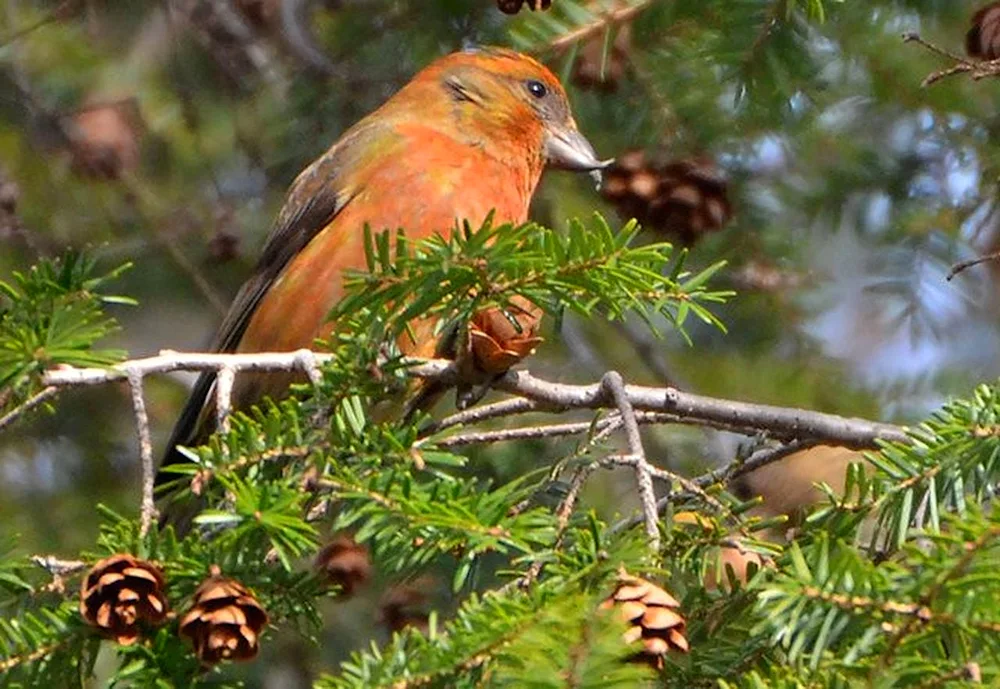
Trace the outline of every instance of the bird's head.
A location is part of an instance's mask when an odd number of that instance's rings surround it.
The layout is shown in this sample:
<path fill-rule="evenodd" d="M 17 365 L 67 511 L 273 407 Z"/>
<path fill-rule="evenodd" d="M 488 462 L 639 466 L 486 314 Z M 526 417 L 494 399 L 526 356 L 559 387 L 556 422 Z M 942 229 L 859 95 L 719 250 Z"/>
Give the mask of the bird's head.
<path fill-rule="evenodd" d="M 428 106 L 442 108 L 450 115 L 446 119 L 458 135 L 468 140 L 469 144 L 502 150 L 508 145 L 523 149 L 551 167 L 580 171 L 600 170 L 612 162 L 599 160 L 593 147 L 579 131 L 572 115 L 565 91 L 553 73 L 531 57 L 510 50 L 497 48 L 475 48 L 442 57 L 420 72 L 406 89 L 417 89 Z"/>

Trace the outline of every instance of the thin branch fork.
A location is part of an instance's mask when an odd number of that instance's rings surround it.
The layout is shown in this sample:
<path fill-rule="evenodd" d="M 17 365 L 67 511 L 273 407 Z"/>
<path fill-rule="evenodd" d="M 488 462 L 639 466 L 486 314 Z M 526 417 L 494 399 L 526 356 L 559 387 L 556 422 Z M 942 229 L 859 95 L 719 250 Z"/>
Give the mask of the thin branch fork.
<path fill-rule="evenodd" d="M 603 376 L 601 383 L 602 390 L 617 406 L 628 444 L 630 455 L 634 464 L 636 483 L 643 514 L 645 529 L 653 551 L 657 551 L 660 543 L 655 493 L 652 480 L 653 469 L 646 459 L 634 408 L 626 393 L 624 381 L 621 375 L 615 371 L 610 371 Z"/>
<path fill-rule="evenodd" d="M 927 50 L 952 62 L 952 66 L 935 71 L 928 75 L 923 81 L 921 85 L 927 87 L 943 79 L 957 74 L 966 73 L 974 80 L 1000 76 L 1000 59 L 990 60 L 971 60 L 939 47 L 923 39 L 918 33 L 907 33 L 903 35 L 903 42 L 915 42 Z"/>
<path fill-rule="evenodd" d="M 950 281 L 959 274 L 972 267 L 988 262 L 1000 260 L 1000 251 L 993 252 L 971 259 L 959 262 L 953 265 L 950 270 L 945 279 Z"/>

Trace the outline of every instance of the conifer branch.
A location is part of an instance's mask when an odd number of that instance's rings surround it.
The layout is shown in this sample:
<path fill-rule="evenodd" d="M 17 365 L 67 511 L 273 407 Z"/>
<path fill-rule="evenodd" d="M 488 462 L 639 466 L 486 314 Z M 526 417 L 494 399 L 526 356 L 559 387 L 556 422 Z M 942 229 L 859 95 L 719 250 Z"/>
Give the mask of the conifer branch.
<path fill-rule="evenodd" d="M 555 510 L 557 522 L 557 532 L 554 548 L 558 549 L 562 544 L 573 511 L 588 479 L 601 465 L 601 461 L 594 461 L 576 468 L 566 493 Z M 587 444 L 576 453 L 577 458 L 587 453 L 592 446 L 601 441 L 620 428 L 622 424 L 622 419 L 619 415 L 605 420 L 607 422 L 604 428 L 594 434 Z M 536 560 L 521 579 L 516 582 L 521 586 L 528 586 L 540 575 L 545 563 L 541 560 Z"/>
<path fill-rule="evenodd" d="M 811 411 L 716 398 L 684 392 L 673 388 L 623 385 L 624 398 L 637 414 L 636 423 L 689 423 L 748 433 L 763 431 L 773 438 L 783 440 L 811 439 L 861 449 L 877 447 L 879 441 L 910 443 L 905 427 Z M 332 359 L 332 355 L 310 351 L 240 354 L 187 353 L 164 350 L 157 356 L 131 360 L 106 368 L 82 368 L 67 366 L 47 371 L 41 379 L 45 387 L 60 388 L 103 384 L 127 378 L 130 372 L 142 377 L 179 371 L 219 371 L 229 367 L 235 374 L 254 371 L 304 371 L 312 380 L 318 380 L 317 366 Z M 434 429 L 468 424 L 492 418 L 538 410 L 595 409 L 616 407 L 606 396 L 602 384 L 574 385 L 542 380 L 525 371 L 511 371 L 493 382 L 496 388 L 518 396 L 518 398 L 464 411 L 444 419 Z M 457 383 L 460 374 L 450 360 L 406 360 L 408 375 L 447 383 Z M 652 412 L 660 416 L 646 416 L 641 412 Z"/>

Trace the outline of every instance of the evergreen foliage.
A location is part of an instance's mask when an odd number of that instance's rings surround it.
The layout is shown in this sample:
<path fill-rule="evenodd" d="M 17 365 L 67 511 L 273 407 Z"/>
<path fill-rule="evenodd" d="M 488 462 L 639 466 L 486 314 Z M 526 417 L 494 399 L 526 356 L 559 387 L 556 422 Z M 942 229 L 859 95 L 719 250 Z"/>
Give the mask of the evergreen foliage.
<path fill-rule="evenodd" d="M 773 535 L 785 520 L 764 518 L 721 483 L 699 488 L 677 477 L 690 467 L 669 462 L 657 549 L 633 519 L 632 486 L 611 505 L 572 504 L 574 483 L 623 453 L 601 428 L 614 414 L 573 410 L 590 427 L 576 444 L 527 440 L 501 456 L 452 444 L 427 415 L 408 419 L 385 409 L 411 389 L 414 363 L 400 356 L 394 342 L 415 316 L 432 315 L 460 334 L 477 311 L 525 296 L 551 314 L 556 337 L 566 323 L 640 324 L 663 342 L 681 341 L 717 385 L 728 340 L 756 353 L 780 339 L 786 352 L 810 349 L 790 335 L 802 304 L 781 311 L 773 294 L 745 294 L 735 276 L 751 254 L 809 269 L 818 262 L 816 227 L 855 221 L 868 258 L 891 271 L 867 286 L 912 334 L 944 328 L 928 310 L 917 268 L 973 251 L 969 217 L 992 214 L 991 197 L 964 197 L 927 171 L 969 155 L 984 180 L 995 178 L 995 104 L 988 83 L 943 82 L 935 91 L 916 88 L 934 62 L 898 42 L 899 25 L 915 18 L 957 46 L 968 9 L 963 3 L 887 0 L 870 3 L 811 0 L 555 0 L 550 12 L 525 12 L 500 24 L 490 1 L 421 8 L 420 31 L 395 51 L 406 57 L 366 75 L 309 75 L 286 81 L 300 56 L 280 40 L 264 40 L 277 66 L 242 80 L 247 65 L 210 35 L 202 52 L 177 51 L 168 65 L 131 64 L 149 91 L 147 117 L 158 124 L 162 158 L 143 189 L 135 169 L 114 184 L 82 179 L 65 161 L 51 163 L 50 182 L 67 181 L 58 207 L 43 215 L 37 189 L 30 189 L 25 222 L 59 234 L 85 209 L 100 206 L 120 223 L 89 227 L 80 241 L 122 240 L 123 229 L 169 221 L 174 204 L 203 219 L 209 216 L 204 169 L 240 165 L 226 154 L 235 145 L 280 179 L 310 155 L 299 141 L 337 131 L 370 105 L 320 98 L 321 79 L 393 82 L 439 49 L 460 17 L 471 34 L 549 57 L 569 80 L 586 41 L 599 40 L 603 74 L 618 30 L 632 26 L 631 69 L 613 100 L 581 92 L 578 114 L 609 147 L 658 146 L 679 154 L 714 152 L 736 177 L 737 229 L 752 239 L 710 239 L 690 250 L 644 235 L 634 221 L 615 226 L 590 210 L 592 194 L 556 181 L 539 203 L 551 222 L 457 228 L 453 235 L 414 245 L 400 231 L 364 235 L 369 270 L 350 276 L 347 295 L 331 315 L 338 326 L 319 380 L 297 386 L 292 397 L 232 414 L 230 427 L 186 454 L 191 462 L 172 467 L 171 500 L 201 505 L 190 533 L 142 525 L 139 509 L 100 506 L 101 531 L 93 546 L 54 564 L 13 539 L 0 550 L 0 687 L 85 687 L 97 675 L 114 687 L 256 686 L 260 676 L 227 663 L 205 668 L 178 634 L 178 619 L 213 566 L 246 585 L 270 616 L 262 650 L 290 638 L 319 644 L 339 606 L 338 590 L 318 573 L 311 560 L 328 533 L 347 531 L 369 548 L 379 577 L 415 580 L 428 570 L 446 578 L 451 596 L 431 613 L 426 633 L 411 627 L 388 638 L 358 631 L 341 662 L 323 662 L 311 680 L 319 689 L 439 687 L 926 687 L 1000 683 L 1000 517 L 992 505 L 1000 478 L 1000 387 L 981 383 L 908 429 L 909 442 L 879 443 L 784 538 Z M 119 329 L 106 307 L 133 302 L 108 292 L 114 279 L 149 295 L 156 289 L 84 252 L 41 258 L 0 283 L 0 411 L 11 412 L 45 387 L 44 374 L 61 366 L 109 367 L 126 356 L 101 342 Z M 55 21 L 56 7 L 22 2 L 15 12 L 18 26 L 49 22 L 47 49 L 9 27 L 0 40 L 0 77 L 33 107 L 0 106 L 2 118 L 27 126 L 110 78 L 115 50 L 83 38 L 84 20 Z M 119 551 L 158 563 L 174 618 L 133 646 L 104 641 L 79 616 L 75 591 L 88 567 Z M 637 661 L 618 616 L 598 611 L 621 568 L 660 581 L 680 602 L 691 652 L 668 654 L 661 670 Z M 311 39 L 350 70 L 399 37 L 388 29 L 350 56 L 337 51 L 359 27 L 373 27 L 367 3 L 345 3 L 341 21 L 314 10 Z M 857 412 L 847 386 L 822 381 L 793 400 Z M 23 175 L 35 166 L 24 136 L 1 134 L 0 150 Z M 185 63 L 218 61 L 210 84 L 185 84 Z M 744 580 L 726 561 L 733 549 L 761 556 Z M 734 390 L 780 376 L 766 368 L 735 372 Z M 415 11 L 378 1 L 381 23 Z M 233 122 L 267 131 L 269 138 L 248 142 Z M 903 126 L 918 132 L 905 146 L 890 143 Z M 226 104 L 204 97 L 226 83 Z M 767 156 L 781 158 L 782 174 L 769 174 Z M 58 52 L 74 57 L 72 70 L 56 59 Z"/>

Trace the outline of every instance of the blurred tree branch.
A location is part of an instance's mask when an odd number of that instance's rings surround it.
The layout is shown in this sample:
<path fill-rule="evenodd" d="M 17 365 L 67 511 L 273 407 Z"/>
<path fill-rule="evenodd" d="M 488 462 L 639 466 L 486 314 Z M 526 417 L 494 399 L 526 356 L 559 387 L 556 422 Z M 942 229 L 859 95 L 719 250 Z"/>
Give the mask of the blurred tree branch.
<path fill-rule="evenodd" d="M 935 71 L 928 75 L 923 81 L 921 85 L 927 87 L 945 78 L 964 73 L 969 74 L 973 81 L 1000 75 L 1000 59 L 983 61 L 971 60 L 941 48 L 925 40 L 918 33 L 906 33 L 903 37 L 904 42 L 915 42 L 934 54 L 941 56 L 953 62 L 952 66 Z"/>
<path fill-rule="evenodd" d="M 557 52 L 563 50 L 588 39 L 606 30 L 630 21 L 640 13 L 653 4 L 653 0 L 643 0 L 632 5 L 609 10 L 601 14 L 594 20 L 558 37 L 549 44 L 548 48 Z"/>

